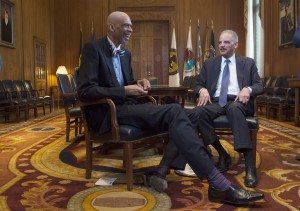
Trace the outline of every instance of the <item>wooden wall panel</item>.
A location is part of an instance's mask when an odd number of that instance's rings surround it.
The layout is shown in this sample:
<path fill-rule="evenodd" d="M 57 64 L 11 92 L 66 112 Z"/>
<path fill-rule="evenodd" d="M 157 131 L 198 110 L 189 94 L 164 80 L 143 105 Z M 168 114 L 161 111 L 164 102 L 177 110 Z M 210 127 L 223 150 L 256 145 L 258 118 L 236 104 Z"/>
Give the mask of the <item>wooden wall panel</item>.
<path fill-rule="evenodd" d="M 176 31 L 178 55 L 180 71 L 182 75 L 184 51 L 186 47 L 186 43 L 189 21 L 192 20 L 192 36 L 194 50 L 196 46 L 196 31 L 197 19 L 200 19 L 201 30 L 202 48 L 204 48 L 205 34 L 205 27 L 206 21 L 213 19 L 214 23 L 215 36 L 216 44 L 220 33 L 223 29 L 227 28 L 235 30 L 239 36 L 240 44 L 238 50 L 238 54 L 244 54 L 245 50 L 245 30 L 243 24 L 243 1 L 239 0 L 168 0 L 164 1 L 156 0 L 41 0 L 13 0 L 15 7 L 15 20 L 14 27 L 16 44 L 15 48 L 9 48 L 0 46 L 0 53 L 5 64 L 0 72 L 0 79 L 28 79 L 33 80 L 33 70 L 34 66 L 33 55 L 33 35 L 47 42 L 47 68 L 51 77 L 48 78 L 48 87 L 56 83 L 55 74 L 56 68 L 60 65 L 65 65 L 71 73 L 78 64 L 79 44 L 79 23 L 82 22 L 83 30 L 83 41 L 86 42 L 89 38 L 91 27 L 91 22 L 93 21 L 96 38 L 102 36 L 106 33 L 106 17 L 111 11 L 118 10 L 125 10 L 136 20 L 140 19 L 163 20 L 169 21 L 169 43 L 174 20 Z M 284 74 L 296 75 L 300 69 L 300 50 L 293 47 L 278 49 L 278 1 L 265 1 L 265 18 L 264 22 L 265 38 L 265 76 Z M 300 10 L 297 15 L 300 22 Z M 298 0 L 298 8 L 300 4 Z"/>
<path fill-rule="evenodd" d="M 74 1 L 70 0 L 56 0 L 54 5 L 55 9 L 54 28 L 55 45 L 54 56 L 54 67 L 56 70 L 59 65 L 65 65 L 69 73 L 73 73 L 79 62 L 80 38 L 80 21 L 82 25 L 83 39 L 83 43 L 86 43 L 89 39 L 91 34 L 92 22 L 93 22 L 95 38 L 99 38 L 105 34 L 105 27 L 106 25 L 104 19 L 108 14 L 108 0 L 103 1 L 95 0 L 78 0 Z"/>
<path fill-rule="evenodd" d="M 50 73 L 51 69 L 52 58 L 51 53 L 51 43 L 52 43 L 50 30 L 51 16 L 50 0 L 42 0 L 44 1 L 36 0 L 14 0 L 15 8 L 15 17 L 14 28 L 16 45 L 15 48 L 9 48 L 0 46 L 0 53 L 3 58 L 4 62 L 4 66 L 2 71 L 0 71 L 0 79 L 28 79 L 34 81 L 34 77 L 33 42 L 33 37 L 35 36 L 41 39 L 47 43 L 47 69 Z"/>
<path fill-rule="evenodd" d="M 15 1 L 11 1 L 15 4 L 15 15 L 14 28 L 15 36 L 14 34 L 15 44 L 15 48 L 9 48 L 4 46 L 0 46 L 0 54 L 2 58 L 3 62 L 3 66 L 1 70 L 0 71 L 0 80 L 3 79 L 18 79 L 19 77 L 23 77 L 22 64 L 22 43 L 20 30 L 22 27 L 21 12 L 20 14 L 21 8 L 21 1 L 19 0 L 13 0 Z"/>

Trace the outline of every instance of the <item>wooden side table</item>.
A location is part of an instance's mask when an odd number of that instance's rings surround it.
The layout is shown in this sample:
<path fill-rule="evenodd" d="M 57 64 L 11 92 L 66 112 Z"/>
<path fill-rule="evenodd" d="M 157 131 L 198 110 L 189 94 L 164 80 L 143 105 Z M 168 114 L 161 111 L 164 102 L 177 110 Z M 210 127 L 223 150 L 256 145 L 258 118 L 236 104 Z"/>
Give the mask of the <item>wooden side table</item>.
<path fill-rule="evenodd" d="M 171 97 L 175 97 L 180 101 L 181 98 L 181 104 L 183 108 L 185 104 L 185 97 L 187 96 L 188 90 L 190 88 L 182 86 L 178 87 L 171 87 L 167 85 L 152 85 L 148 92 L 149 95 L 161 97 L 167 96 Z"/>

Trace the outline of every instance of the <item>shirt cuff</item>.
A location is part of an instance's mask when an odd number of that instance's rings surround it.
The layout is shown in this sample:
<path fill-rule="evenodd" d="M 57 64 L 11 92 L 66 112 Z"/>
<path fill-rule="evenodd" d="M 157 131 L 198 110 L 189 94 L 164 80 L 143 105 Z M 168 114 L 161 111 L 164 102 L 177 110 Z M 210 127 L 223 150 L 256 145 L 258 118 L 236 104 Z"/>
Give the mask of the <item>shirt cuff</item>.
<path fill-rule="evenodd" d="M 250 87 L 246 87 L 249 89 L 251 95 L 252 91 L 252 88 Z"/>

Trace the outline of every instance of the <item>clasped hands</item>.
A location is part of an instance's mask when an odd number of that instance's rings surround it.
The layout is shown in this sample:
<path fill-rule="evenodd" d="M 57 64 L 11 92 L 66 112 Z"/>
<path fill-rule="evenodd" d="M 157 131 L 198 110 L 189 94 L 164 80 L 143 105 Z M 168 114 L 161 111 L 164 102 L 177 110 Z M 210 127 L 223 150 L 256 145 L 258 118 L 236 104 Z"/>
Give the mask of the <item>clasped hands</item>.
<path fill-rule="evenodd" d="M 139 79 L 141 80 L 137 80 L 137 84 L 129 85 L 125 86 L 125 94 L 129 96 L 137 96 L 146 95 L 148 94 L 148 90 L 151 86 L 149 80 L 145 79 Z"/>
<path fill-rule="evenodd" d="M 202 88 L 199 93 L 199 97 L 198 99 L 197 106 L 205 106 L 208 102 L 211 103 L 211 99 L 208 90 L 206 88 Z M 250 90 L 246 87 L 244 87 L 238 94 L 235 100 L 235 102 L 238 101 L 246 105 L 250 98 Z"/>

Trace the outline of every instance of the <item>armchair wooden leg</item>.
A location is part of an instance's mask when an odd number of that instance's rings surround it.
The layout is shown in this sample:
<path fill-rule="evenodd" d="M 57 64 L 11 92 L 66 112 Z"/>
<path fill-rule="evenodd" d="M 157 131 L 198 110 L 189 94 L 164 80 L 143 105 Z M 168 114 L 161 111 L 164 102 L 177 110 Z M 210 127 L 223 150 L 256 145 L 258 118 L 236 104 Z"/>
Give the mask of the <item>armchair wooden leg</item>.
<path fill-rule="evenodd" d="M 130 191 L 132 190 L 133 180 L 133 148 L 132 143 L 124 143 L 124 157 L 126 165 L 125 167 L 126 171 L 126 176 L 127 190 Z"/>
<path fill-rule="evenodd" d="M 78 118 L 75 118 L 75 130 L 74 128 L 75 134 L 75 138 L 77 136 L 79 127 L 79 123 Z"/>
<path fill-rule="evenodd" d="M 38 116 L 38 110 L 36 106 L 34 108 L 34 115 L 36 119 Z"/>
<path fill-rule="evenodd" d="M 282 118 L 283 114 L 283 108 L 281 104 L 280 103 L 278 110 L 279 110 L 278 113 L 278 117 L 279 121 L 283 121 L 283 116 Z"/>
<path fill-rule="evenodd" d="M 66 142 L 69 142 L 70 130 L 70 120 L 67 116 L 66 121 Z"/>
<path fill-rule="evenodd" d="M 92 164 L 92 142 L 86 139 L 86 179 L 90 179 L 91 178 Z"/>
<path fill-rule="evenodd" d="M 20 120 L 20 110 L 18 105 L 16 108 L 16 119 L 18 123 Z"/>
<path fill-rule="evenodd" d="M 45 103 L 43 103 L 43 114 L 45 115 L 46 114 L 45 109 Z"/>
<path fill-rule="evenodd" d="M 268 103 L 266 105 L 266 118 L 268 118 L 269 120 L 270 116 L 270 107 Z"/>
<path fill-rule="evenodd" d="M 82 134 L 82 118 L 80 116 L 79 121 L 79 134 Z"/>

